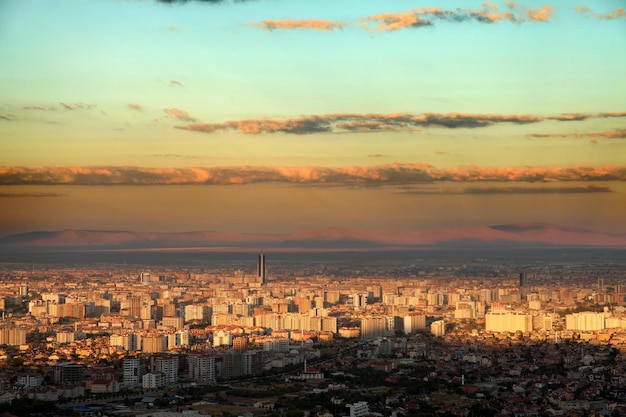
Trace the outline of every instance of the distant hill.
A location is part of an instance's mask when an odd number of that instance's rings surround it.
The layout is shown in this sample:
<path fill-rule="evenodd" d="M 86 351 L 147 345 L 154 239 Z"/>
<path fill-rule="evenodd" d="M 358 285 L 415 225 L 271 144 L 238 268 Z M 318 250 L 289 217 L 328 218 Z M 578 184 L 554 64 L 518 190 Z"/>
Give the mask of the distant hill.
<path fill-rule="evenodd" d="M 546 245 L 601 246 L 626 247 L 626 234 L 610 234 L 576 228 L 556 226 L 548 224 L 528 223 L 462 228 L 446 228 L 412 231 L 389 231 L 342 228 L 332 228 L 302 231 L 283 234 L 253 234 L 212 231 L 203 231 L 172 233 L 119 231 L 81 230 L 67 230 L 46 232 L 40 231 L 7 236 L 0 238 L 0 247 L 6 250 L 75 249 L 125 249 L 222 247 L 231 249 L 243 248 L 326 248 L 334 250 L 356 248 L 404 248 L 428 246 L 444 247 L 452 245 L 506 245 L 535 246 Z"/>

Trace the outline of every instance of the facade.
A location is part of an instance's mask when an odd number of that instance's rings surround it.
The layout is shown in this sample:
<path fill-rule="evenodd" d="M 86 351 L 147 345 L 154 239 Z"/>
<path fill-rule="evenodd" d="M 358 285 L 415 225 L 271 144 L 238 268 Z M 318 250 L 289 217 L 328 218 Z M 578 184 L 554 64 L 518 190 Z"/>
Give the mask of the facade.
<path fill-rule="evenodd" d="M 264 253 L 260 253 L 258 257 L 257 272 L 257 276 L 260 281 L 261 284 L 265 284 L 266 282 L 267 277 L 266 276 L 267 270 L 265 261 L 265 257 Z"/>
<path fill-rule="evenodd" d="M 498 332 L 515 332 L 517 331 L 528 332 L 533 330 L 533 317 L 528 314 L 510 311 L 495 311 L 493 312 L 488 312 L 485 316 L 485 328 L 487 331 Z"/>
<path fill-rule="evenodd" d="M 361 336 L 362 339 L 373 339 L 379 337 L 384 337 L 389 334 L 387 326 L 388 322 L 385 316 L 372 316 L 368 317 L 362 318 L 360 322 Z"/>
<path fill-rule="evenodd" d="M 349 411 L 348 413 L 348 417 L 362 417 L 368 414 L 369 414 L 369 410 L 368 403 L 365 401 L 359 401 L 359 402 L 351 404 L 347 404 L 346 407 Z"/>
<path fill-rule="evenodd" d="M 83 365 L 72 362 L 65 362 L 53 365 L 53 382 L 56 384 L 81 385 L 83 382 Z"/>
<path fill-rule="evenodd" d="M 574 313 L 566 315 L 566 330 L 593 331 L 603 330 L 605 327 L 605 322 L 604 313 L 588 312 Z"/>
<path fill-rule="evenodd" d="M 179 359 L 177 355 L 158 355 L 153 358 L 153 367 L 152 371 L 156 373 L 163 373 L 165 377 L 165 384 L 175 383 L 178 381 Z"/>
<path fill-rule="evenodd" d="M 123 359 L 123 386 L 128 387 L 128 388 L 137 386 L 141 383 L 142 379 L 142 370 L 140 358 L 137 356 L 128 356 Z"/>
<path fill-rule="evenodd" d="M 444 320 L 440 320 L 433 322 L 431 325 L 431 333 L 436 336 L 441 337 L 445 335 L 445 324 Z"/>
<path fill-rule="evenodd" d="M 403 326 L 405 334 L 409 334 L 414 333 L 418 330 L 426 329 L 426 316 L 422 314 L 411 313 L 403 317 Z"/>
<path fill-rule="evenodd" d="M 200 353 L 188 354 L 188 378 L 193 381 L 199 384 L 206 385 L 215 383 L 216 377 L 216 368 L 215 357 Z"/>

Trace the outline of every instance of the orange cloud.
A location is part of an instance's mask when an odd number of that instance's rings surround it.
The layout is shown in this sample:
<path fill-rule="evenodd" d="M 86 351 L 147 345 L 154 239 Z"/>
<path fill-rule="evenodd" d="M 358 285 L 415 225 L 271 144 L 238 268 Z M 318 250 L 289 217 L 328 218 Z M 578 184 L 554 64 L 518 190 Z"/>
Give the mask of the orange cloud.
<path fill-rule="evenodd" d="M 423 26 L 428 26 L 432 25 L 432 22 L 421 18 L 417 12 L 400 12 L 396 13 L 382 13 L 367 17 L 363 20 L 362 27 L 369 30 L 368 22 L 374 23 L 374 28 L 370 30 L 381 31 L 394 31 L 406 28 L 413 28 Z"/>
<path fill-rule="evenodd" d="M 267 31 L 272 31 L 278 29 L 284 30 L 297 29 L 310 29 L 320 31 L 330 31 L 344 28 L 344 23 L 321 19 L 306 19 L 304 20 L 265 20 L 261 22 L 252 22 L 247 25 L 261 27 Z"/>
<path fill-rule="evenodd" d="M 166 108 L 165 107 L 164 112 L 173 117 L 180 120 L 192 122 L 196 120 L 190 116 L 186 111 L 176 108 Z"/>
<path fill-rule="evenodd" d="M 539 21 L 544 22 L 549 20 L 555 7 L 547 6 L 543 6 L 538 8 L 529 8 L 524 11 L 524 13 L 528 18 L 529 20 L 534 21 Z"/>
<path fill-rule="evenodd" d="M 128 106 L 129 109 L 136 110 L 140 110 L 142 109 L 141 105 L 134 103 L 129 103 Z"/>
<path fill-rule="evenodd" d="M 176 168 L 156 168 L 116 166 L 108 167 L 0 167 L 0 185 L 186 185 L 195 184 L 218 185 L 231 185 L 261 183 L 268 182 L 323 186 L 327 185 L 377 187 L 388 185 L 405 185 L 440 182 L 458 182 L 462 183 L 483 182 L 517 182 L 534 183 L 567 182 L 626 181 L 626 166 L 573 166 L 548 168 L 544 167 L 512 167 L 486 168 L 474 166 L 449 169 L 440 169 L 431 165 L 418 163 L 410 164 L 395 163 L 375 166 L 325 167 L 316 166 L 302 167 L 262 167 L 252 166 Z"/>
<path fill-rule="evenodd" d="M 548 22 L 554 9 L 551 5 L 532 8 L 525 8 L 514 2 L 505 2 L 506 6 L 509 10 L 500 10 L 497 4 L 484 2 L 482 8 L 476 9 L 419 8 L 404 12 L 383 13 L 362 18 L 362 27 L 367 30 L 382 31 L 394 31 L 407 28 L 414 28 L 434 25 L 435 21 L 459 22 L 476 21 L 482 23 L 493 23 L 501 21 L 509 21 L 515 23 L 521 23 L 526 21 L 539 22 Z"/>
<path fill-rule="evenodd" d="M 586 17 L 599 19 L 603 20 L 626 19 L 626 10 L 621 7 L 614 10 L 613 12 L 605 14 L 600 14 L 596 13 L 590 8 L 586 6 L 575 7 L 576 11 L 582 14 Z"/>
<path fill-rule="evenodd" d="M 170 80 L 170 85 L 179 86 L 183 86 L 183 85 L 180 81 L 174 80 Z"/>
<path fill-rule="evenodd" d="M 425 113 L 421 114 L 403 113 L 377 114 L 359 114 L 341 113 L 321 115 L 313 115 L 287 119 L 254 119 L 227 121 L 220 123 L 200 123 L 181 126 L 174 126 L 178 129 L 208 133 L 226 130 L 233 130 L 248 134 L 275 133 L 298 134 L 329 133 L 368 132 L 413 131 L 421 127 L 474 128 L 485 127 L 500 123 L 528 124 L 541 122 L 545 120 L 570 121 L 578 121 L 593 118 L 626 117 L 626 112 L 617 112 L 613 113 L 575 113 L 545 116 L 540 115 L 443 113 Z"/>

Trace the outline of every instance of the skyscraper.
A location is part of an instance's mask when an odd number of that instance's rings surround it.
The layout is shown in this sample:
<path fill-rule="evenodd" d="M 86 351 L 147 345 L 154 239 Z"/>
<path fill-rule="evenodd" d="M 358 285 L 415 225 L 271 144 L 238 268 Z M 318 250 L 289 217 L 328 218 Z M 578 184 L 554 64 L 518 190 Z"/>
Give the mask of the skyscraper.
<path fill-rule="evenodd" d="M 529 286 L 528 277 L 526 273 L 527 272 L 521 272 L 519 276 L 520 297 L 523 299 L 527 297 L 529 290 Z"/>
<path fill-rule="evenodd" d="M 257 274 L 258 278 L 259 278 L 261 283 L 264 284 L 266 283 L 266 270 L 265 257 L 264 253 L 260 253 L 258 257 Z"/>

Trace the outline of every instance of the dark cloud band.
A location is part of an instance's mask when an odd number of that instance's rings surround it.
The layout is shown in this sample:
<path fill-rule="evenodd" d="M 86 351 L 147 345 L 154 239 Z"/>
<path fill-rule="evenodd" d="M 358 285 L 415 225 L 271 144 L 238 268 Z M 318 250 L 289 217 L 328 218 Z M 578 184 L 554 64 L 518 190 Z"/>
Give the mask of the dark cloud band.
<path fill-rule="evenodd" d="M 174 126 L 178 129 L 208 133 L 230 130 L 249 134 L 272 133 L 299 134 L 324 133 L 340 133 L 359 132 L 364 133 L 414 130 L 418 128 L 428 127 L 461 128 L 480 128 L 502 123 L 525 124 L 537 123 L 548 120 L 564 121 L 578 121 L 595 118 L 611 118 L 626 117 L 626 112 L 616 112 L 612 113 L 570 113 L 547 116 L 543 115 L 489 114 L 443 113 L 425 113 L 421 114 L 403 113 L 377 114 L 356 114 L 344 113 L 320 115 L 314 115 L 285 119 L 256 119 L 236 120 L 219 123 L 197 123 L 180 126 Z"/>

